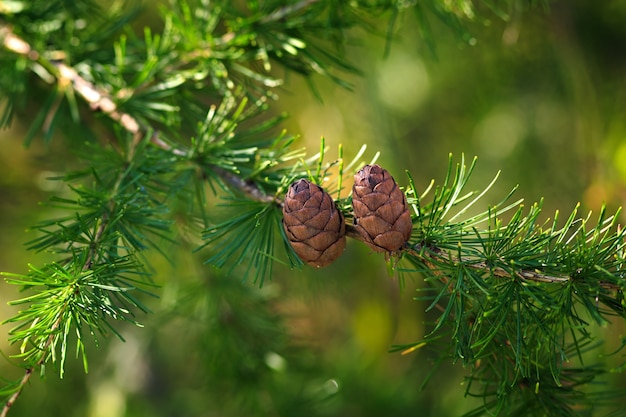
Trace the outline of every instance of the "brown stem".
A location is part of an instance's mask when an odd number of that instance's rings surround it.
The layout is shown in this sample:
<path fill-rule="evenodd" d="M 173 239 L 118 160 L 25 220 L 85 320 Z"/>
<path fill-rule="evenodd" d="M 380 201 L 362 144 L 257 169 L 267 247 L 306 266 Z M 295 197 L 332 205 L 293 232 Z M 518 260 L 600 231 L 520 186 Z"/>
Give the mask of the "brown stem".
<path fill-rule="evenodd" d="M 33 374 L 35 369 L 41 366 L 45 362 L 47 351 L 52 344 L 55 336 L 56 336 L 56 331 L 59 327 L 63 316 L 62 309 L 57 319 L 50 329 L 50 334 L 41 350 L 41 358 L 32 366 L 26 368 L 25 373 L 20 381 L 16 390 L 6 402 L 0 414 L 0 417 L 6 417 L 11 408 L 17 400 L 26 385 L 29 381 Z"/>
<path fill-rule="evenodd" d="M 571 275 L 548 275 L 536 270 L 522 269 L 511 271 L 501 267 L 492 267 L 483 261 L 474 261 L 470 259 L 462 258 L 458 261 L 464 263 L 467 268 L 487 272 L 496 277 L 505 278 L 509 278 L 516 277 L 526 281 L 549 283 L 567 283 L 574 279 Z M 432 262 L 440 262 L 442 261 L 451 262 L 455 261 L 446 259 L 435 251 L 431 251 L 425 254 L 420 253 L 412 248 L 406 248 L 405 250 L 417 257 L 431 270 L 436 267 Z M 611 291 L 618 291 L 620 287 L 612 283 L 600 281 L 599 284 L 602 288 Z"/>
<path fill-rule="evenodd" d="M 0 414 L 0 417 L 6 417 L 9 411 L 13 405 L 19 397 L 24 387 L 28 382 L 34 371 L 34 366 L 26 369 L 25 373 L 20 382 L 19 387 L 11 396 L 6 402 L 5 405 Z"/>
<path fill-rule="evenodd" d="M 84 78 L 73 68 L 59 61 L 49 61 L 45 59 L 26 42 L 13 33 L 10 27 L 0 23 L 0 41 L 5 48 L 38 63 L 52 72 L 51 77 L 55 77 L 61 88 L 72 87 L 77 94 L 85 100 L 93 111 L 101 111 L 117 123 L 133 136 L 133 144 L 129 158 L 132 158 L 132 152 L 150 129 L 146 126 L 142 126 L 140 122 L 130 114 L 120 111 L 115 102 L 114 98 L 105 90 L 96 86 Z M 253 183 L 245 181 L 230 172 L 212 166 L 213 171 L 217 173 L 227 184 L 256 200 L 264 202 L 270 202 L 275 201 L 273 197 L 267 195 Z M 179 157 L 186 157 L 190 154 L 182 149 L 175 148 L 160 138 L 156 130 L 150 137 L 150 143 Z M 292 6 L 293 10 L 283 10 L 283 13 L 292 12 L 313 3 L 318 0 L 307 0 Z"/>
<path fill-rule="evenodd" d="M 212 170 L 216 173 L 226 182 L 232 187 L 238 189 L 250 198 L 260 202 L 281 204 L 277 199 L 264 193 L 252 182 L 246 181 L 235 174 L 218 167 L 213 167 Z"/>
<path fill-rule="evenodd" d="M 260 23 L 267 23 L 276 21 L 280 20 L 284 18 L 290 14 L 297 12 L 304 9 L 309 6 L 319 1 L 320 0 L 301 0 L 301 1 L 292 5 L 282 7 L 264 17 L 264 18 L 260 20 Z"/>
<path fill-rule="evenodd" d="M 462 258 L 457 262 L 463 262 L 467 268 L 491 273 L 493 276 L 503 278 L 510 278 L 514 276 L 527 281 L 549 283 L 566 283 L 574 279 L 570 276 L 564 275 L 550 275 L 534 270 L 521 269 L 521 270 L 510 271 L 500 267 L 490 267 L 485 261 L 474 261 L 470 259 Z M 443 280 L 447 282 L 447 278 L 441 273 L 435 263 L 448 262 L 456 262 L 452 259 L 444 258 L 441 251 L 436 249 L 422 253 L 414 247 L 408 245 L 398 251 L 400 253 L 404 252 L 412 255 L 419 259 L 431 272 L 438 276 Z M 365 242 L 362 236 L 356 230 L 353 226 L 348 224 L 346 227 L 346 235 L 351 238 Z M 620 287 L 612 283 L 601 281 L 598 283 L 604 289 L 612 291 L 618 291 Z"/>

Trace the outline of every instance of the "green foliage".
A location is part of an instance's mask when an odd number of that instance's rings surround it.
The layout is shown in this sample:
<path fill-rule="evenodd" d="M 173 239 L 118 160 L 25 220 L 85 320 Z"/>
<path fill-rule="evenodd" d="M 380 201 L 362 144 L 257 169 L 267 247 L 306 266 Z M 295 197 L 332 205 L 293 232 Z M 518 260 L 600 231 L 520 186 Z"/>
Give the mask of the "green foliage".
<path fill-rule="evenodd" d="M 429 303 L 427 310 L 440 310 L 430 333 L 421 341 L 395 349 L 409 351 L 443 340 L 451 340 L 447 353 L 451 358 L 471 367 L 466 394 L 484 398 L 484 406 L 467 415 L 478 415 L 486 411 L 497 415 L 503 412 L 522 415 L 532 410 L 536 413 L 548 415 L 576 415 L 573 406 L 591 409 L 597 402 L 582 395 L 578 388 L 607 371 L 596 365 L 578 368 L 570 364 L 575 362 L 585 363 L 584 354 L 596 347 L 594 335 L 589 331 L 590 321 L 600 325 L 606 325 L 610 316 L 625 317 L 624 282 L 624 251 L 626 247 L 626 231 L 616 229 L 616 216 L 607 217 L 603 209 L 595 225 L 590 221 L 591 215 L 578 219 L 576 208 L 560 227 L 557 212 L 553 221 L 540 222 L 541 204 L 532 204 L 526 215 L 520 201 L 503 207 L 506 201 L 462 221 L 457 221 L 484 193 L 467 202 L 475 193 L 462 193 L 475 163 L 468 169 L 461 162 L 452 177 L 450 169 L 442 187 L 436 188 L 431 202 L 425 203 L 425 194 L 409 200 L 419 215 L 411 249 L 403 259 L 412 266 L 400 269 L 405 273 L 422 272 L 428 285 L 418 299 Z M 500 216 L 516 207 L 507 223 Z M 409 195 L 418 195 L 413 187 Z M 457 214 L 450 211 L 458 206 Z"/>
<path fill-rule="evenodd" d="M 327 162 L 325 141 L 318 154 L 308 157 L 280 127 L 286 116 L 270 112 L 284 78 L 279 69 L 294 71 L 310 80 L 315 73 L 349 89 L 345 75 L 360 72 L 343 53 L 354 29 L 376 30 L 375 19 L 387 19 L 387 40 L 392 38 L 401 13 L 411 8 L 418 14 L 426 44 L 433 45 L 428 19 L 438 18 L 471 44 L 471 23 L 488 12 L 507 21 L 519 2 L 430 1 L 417 4 L 400 1 L 174 1 L 162 9 L 162 28 L 145 28 L 137 33 L 131 24 L 140 11 L 126 3 L 112 9 L 90 1 L 56 1 L 0 1 L 0 96 L 5 102 L 0 126 L 8 126 L 14 118 L 35 107 L 24 143 L 30 144 L 39 133 L 48 144 L 58 133 L 76 153 L 61 179 L 65 188 L 46 205 L 51 217 L 33 227 L 38 236 L 26 244 L 30 250 L 46 253 L 51 260 L 24 273 L 3 273 L 7 281 L 27 294 L 11 303 L 21 310 L 3 322 L 12 324 L 9 342 L 17 345 L 25 376 L 2 391 L 7 398 L 4 416 L 34 372 L 53 364 L 63 377 L 69 352 L 74 351 L 88 371 L 87 345 L 112 333 L 123 339 L 117 325 L 126 322 L 139 325 L 138 313 L 150 313 L 151 300 L 160 290 L 152 281 L 154 270 L 150 255 L 155 251 L 174 264 L 169 250 L 175 245 L 199 253 L 205 264 L 261 286 L 271 278 L 274 260 L 294 270 L 303 266 L 286 239 L 281 222 L 281 199 L 293 180 L 306 177 L 328 189 L 351 227 L 350 177 L 363 164 L 364 146 L 347 165 L 340 146 L 338 159 Z M 414 233 L 404 249 L 388 256 L 391 269 L 405 276 L 423 276 L 426 285 L 417 300 L 425 302 L 431 329 L 422 341 L 394 348 L 405 353 L 431 346 L 439 349 L 439 364 L 448 358 L 467 367 L 466 395 L 481 397 L 484 404 L 466 415 L 573 415 L 621 397 L 623 393 L 589 393 L 586 387 L 608 371 L 603 366 L 586 363 L 597 347 L 592 325 L 606 325 L 612 317 L 624 318 L 625 233 L 603 209 L 596 223 L 574 211 L 561 225 L 558 212 L 552 221 L 542 220 L 541 202 L 526 208 L 519 201 L 509 202 L 512 192 L 496 205 L 471 215 L 496 179 L 479 192 L 465 191 L 476 162 L 455 164 L 451 156 L 444 183 L 419 191 L 410 175 L 406 194 L 413 211 Z M 280 323 L 257 293 L 231 282 L 218 282 L 220 292 L 209 305 L 187 305 L 203 313 L 215 330 L 216 339 L 206 341 L 216 373 L 214 382 L 233 368 L 262 380 L 269 378 L 250 339 L 267 340 L 270 350 L 288 350 L 276 337 Z M 227 352 L 243 347 L 228 366 L 215 366 Z M 289 381 L 274 379 L 270 397 L 276 398 Z M 243 308 L 227 300 L 231 290 L 250 302 Z M 324 402 L 327 396 L 303 392 L 301 401 Z M 42 93 L 47 99 L 30 104 Z M 245 330 L 234 332 L 231 323 Z"/>

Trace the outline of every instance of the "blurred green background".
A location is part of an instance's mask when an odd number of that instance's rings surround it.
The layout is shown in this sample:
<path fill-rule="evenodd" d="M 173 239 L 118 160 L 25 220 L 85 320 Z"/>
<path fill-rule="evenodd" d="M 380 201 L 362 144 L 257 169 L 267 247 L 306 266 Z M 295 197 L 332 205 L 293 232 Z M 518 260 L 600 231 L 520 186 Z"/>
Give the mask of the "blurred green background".
<path fill-rule="evenodd" d="M 463 367 L 446 362 L 422 390 L 422 383 L 433 367 L 438 352 L 425 349 L 405 356 L 387 353 L 391 345 L 418 341 L 424 334 L 424 306 L 413 300 L 420 276 L 406 277 L 406 287 L 400 291 L 397 279 L 388 277 L 384 261 L 358 242 L 349 242 L 346 253 L 326 270 L 290 271 L 277 266 L 272 279 L 261 290 L 236 276 L 227 277 L 204 264 L 186 248 L 172 248 L 174 267 L 155 254 L 153 258 L 160 299 L 146 299 L 154 314 L 137 317 L 146 327 L 119 326 L 126 343 L 110 336 L 91 348 L 90 372 L 85 376 L 79 360 L 70 360 L 63 381 L 55 369 L 46 369 L 45 382 L 35 378 L 12 410 L 10 416 L 78 416 L 101 417 L 142 416 L 457 416 L 478 405 L 479 401 L 463 397 Z M 465 40 L 430 16 L 435 52 L 431 51 L 420 35 L 415 15 L 407 12 L 397 23 L 397 34 L 388 57 L 384 58 L 386 18 L 377 23 L 379 33 L 352 31 L 353 44 L 344 52 L 365 74 L 347 77 L 355 86 L 352 92 L 320 78 L 314 79 L 324 101 L 317 100 L 305 81 L 292 73 L 279 93 L 276 111 L 288 111 L 287 131 L 301 135 L 300 143 L 314 153 L 324 135 L 332 159 L 340 142 L 348 159 L 365 143 L 370 156 L 380 150 L 379 163 L 388 168 L 402 186 L 407 183 L 404 170 L 409 170 L 422 189 L 432 179 L 443 180 L 449 155 L 480 158 L 472 185 L 483 188 L 500 169 L 503 174 L 483 204 L 499 201 L 514 185 L 521 185 L 516 195 L 529 203 L 545 198 L 545 217 L 551 217 L 556 209 L 567 214 L 581 201 L 583 214 L 606 203 L 611 211 L 626 204 L 626 1 L 553 1 L 549 10 L 538 7 L 513 15 L 508 23 L 496 18 L 467 26 L 472 39 Z M 68 168 L 67 151 L 60 139 L 47 146 L 37 142 L 25 150 L 22 140 L 29 123 L 26 116 L 0 135 L 0 162 L 5 169 L 0 184 L 0 271 L 24 272 L 27 262 L 43 263 L 47 255 L 26 252 L 22 244 L 33 237 L 25 229 L 52 214 L 37 204 L 59 190 L 59 184 L 45 179 Z M 618 346 L 626 328 L 621 321 L 598 331 L 598 337 L 606 339 L 606 353 Z M 14 288 L 2 284 L 0 313 L 3 320 L 16 312 L 5 303 L 20 296 Z M 20 369 L 3 360 L 0 373 L 4 379 L 20 378 Z M 6 355 L 17 351 L 6 343 L 9 326 L 1 327 L 0 347 Z M 612 385 L 626 387 L 625 375 L 615 374 L 606 379 Z M 155 13 L 148 6 L 143 21 L 149 24 Z"/>

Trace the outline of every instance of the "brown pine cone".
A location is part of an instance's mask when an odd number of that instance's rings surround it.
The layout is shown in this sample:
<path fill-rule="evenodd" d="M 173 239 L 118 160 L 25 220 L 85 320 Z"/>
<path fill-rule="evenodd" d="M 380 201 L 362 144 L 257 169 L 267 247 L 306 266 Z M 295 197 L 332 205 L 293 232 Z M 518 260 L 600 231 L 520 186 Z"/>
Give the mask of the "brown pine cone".
<path fill-rule="evenodd" d="M 367 165 L 356 174 L 353 189 L 353 196 L 354 226 L 364 240 L 375 252 L 390 252 L 398 250 L 404 246 L 411 236 L 412 226 L 408 203 L 404 194 L 388 171 L 377 165 Z"/>
<path fill-rule="evenodd" d="M 288 239 L 296 254 L 306 263 L 315 267 L 323 267 L 328 265 L 341 255 L 346 245 L 344 216 L 337 208 L 331 196 L 319 186 L 312 183 L 305 179 L 300 179 L 291 185 L 286 195 L 283 206 L 283 225 Z"/>

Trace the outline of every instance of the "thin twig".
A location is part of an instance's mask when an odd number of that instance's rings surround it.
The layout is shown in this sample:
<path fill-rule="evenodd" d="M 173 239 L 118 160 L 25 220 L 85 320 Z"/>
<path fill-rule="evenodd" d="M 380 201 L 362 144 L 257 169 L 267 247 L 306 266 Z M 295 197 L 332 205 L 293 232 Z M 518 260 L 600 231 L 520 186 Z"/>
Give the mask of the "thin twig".
<path fill-rule="evenodd" d="M 119 124 L 123 129 L 132 134 L 133 138 L 133 145 L 130 150 L 135 149 L 137 144 L 141 141 L 150 130 L 148 126 L 144 126 L 133 116 L 119 110 L 112 96 L 105 90 L 96 86 L 84 78 L 73 68 L 59 61 L 49 61 L 41 62 L 43 59 L 39 53 L 31 48 L 29 44 L 14 34 L 9 26 L 0 24 L 0 39 L 5 48 L 20 55 L 24 56 L 35 62 L 39 62 L 47 68 L 54 69 L 55 73 L 51 74 L 61 86 L 71 86 L 89 105 L 93 111 L 101 111 Z M 216 167 L 211 168 L 229 185 L 256 200 L 264 202 L 274 201 L 273 197 L 265 194 L 256 184 L 244 181 L 232 173 Z M 179 157 L 186 157 L 190 154 L 184 150 L 175 148 L 159 137 L 158 131 L 154 131 L 150 138 L 150 143 Z M 308 0 L 295 5 L 301 8 L 318 0 Z M 132 151 L 129 157 L 132 158 Z"/>
<path fill-rule="evenodd" d="M 505 278 L 511 278 L 514 276 L 527 281 L 549 283 L 566 283 L 571 281 L 573 277 L 566 275 L 551 275 L 535 270 L 531 270 L 523 269 L 512 272 L 500 267 L 492 267 L 483 261 L 475 261 L 470 259 L 462 258 L 457 261 L 442 256 L 442 251 L 435 248 L 424 252 L 420 251 L 419 245 L 416 247 L 408 245 L 398 251 L 398 253 L 404 252 L 413 255 L 418 259 L 432 272 L 441 277 L 441 273 L 435 263 L 448 262 L 457 262 L 462 263 L 468 268 L 477 270 L 492 274 L 494 277 Z M 356 230 L 352 225 L 346 225 L 346 236 L 364 242 L 366 241 Z M 612 291 L 617 291 L 622 288 L 615 284 L 603 281 L 597 283 L 604 289 Z"/>
<path fill-rule="evenodd" d="M 27 57 L 35 62 L 38 59 L 39 55 L 37 52 L 32 50 L 29 44 L 14 34 L 9 26 L 2 24 L 0 27 L 0 39 L 4 47 L 8 50 Z"/>
<path fill-rule="evenodd" d="M 119 111 L 112 97 L 105 91 L 98 88 L 90 82 L 81 77 L 72 67 L 68 66 L 61 62 L 56 61 L 51 63 L 58 69 L 58 79 L 59 83 L 64 84 L 69 81 L 74 89 L 86 102 L 90 104 L 92 110 L 99 110 L 106 114 L 112 119 L 120 124 L 124 129 L 132 134 L 134 138 L 138 136 L 141 138 L 143 133 L 139 123 L 135 118 L 128 114 Z"/>
<path fill-rule="evenodd" d="M 319 1 L 320 0 L 301 0 L 301 1 L 292 5 L 284 6 L 267 15 L 259 21 L 261 23 L 268 23 L 280 20 L 291 14 L 295 13 Z"/>
<path fill-rule="evenodd" d="M 526 281 L 549 283 L 558 283 L 565 284 L 575 279 L 569 275 L 549 275 L 537 270 L 519 269 L 511 271 L 501 267 L 491 267 L 486 262 L 463 258 L 457 261 L 447 259 L 440 255 L 436 249 L 423 253 L 411 247 L 403 249 L 421 260 L 430 270 L 438 268 L 431 262 L 456 262 L 463 263 L 465 267 L 487 273 L 500 278 L 511 278 L 516 277 Z M 611 291 L 619 291 L 621 287 L 612 283 L 599 280 L 598 284 L 604 289 Z"/>
<path fill-rule="evenodd" d="M 264 193 L 252 182 L 243 180 L 242 178 L 233 173 L 218 167 L 214 167 L 211 169 L 232 187 L 237 189 L 253 200 L 266 203 L 279 203 L 281 202 L 274 197 Z"/>
<path fill-rule="evenodd" d="M 6 402 L 0 414 L 0 417 L 6 417 L 11 408 L 17 400 L 26 385 L 34 373 L 35 369 L 43 365 L 46 359 L 46 352 L 52 344 L 56 335 L 56 331 L 59 327 L 62 321 L 64 308 L 60 312 L 57 319 L 50 329 L 50 334 L 45 344 L 41 348 L 41 358 L 32 366 L 26 368 L 25 373 L 20 381 L 16 390 Z"/>

